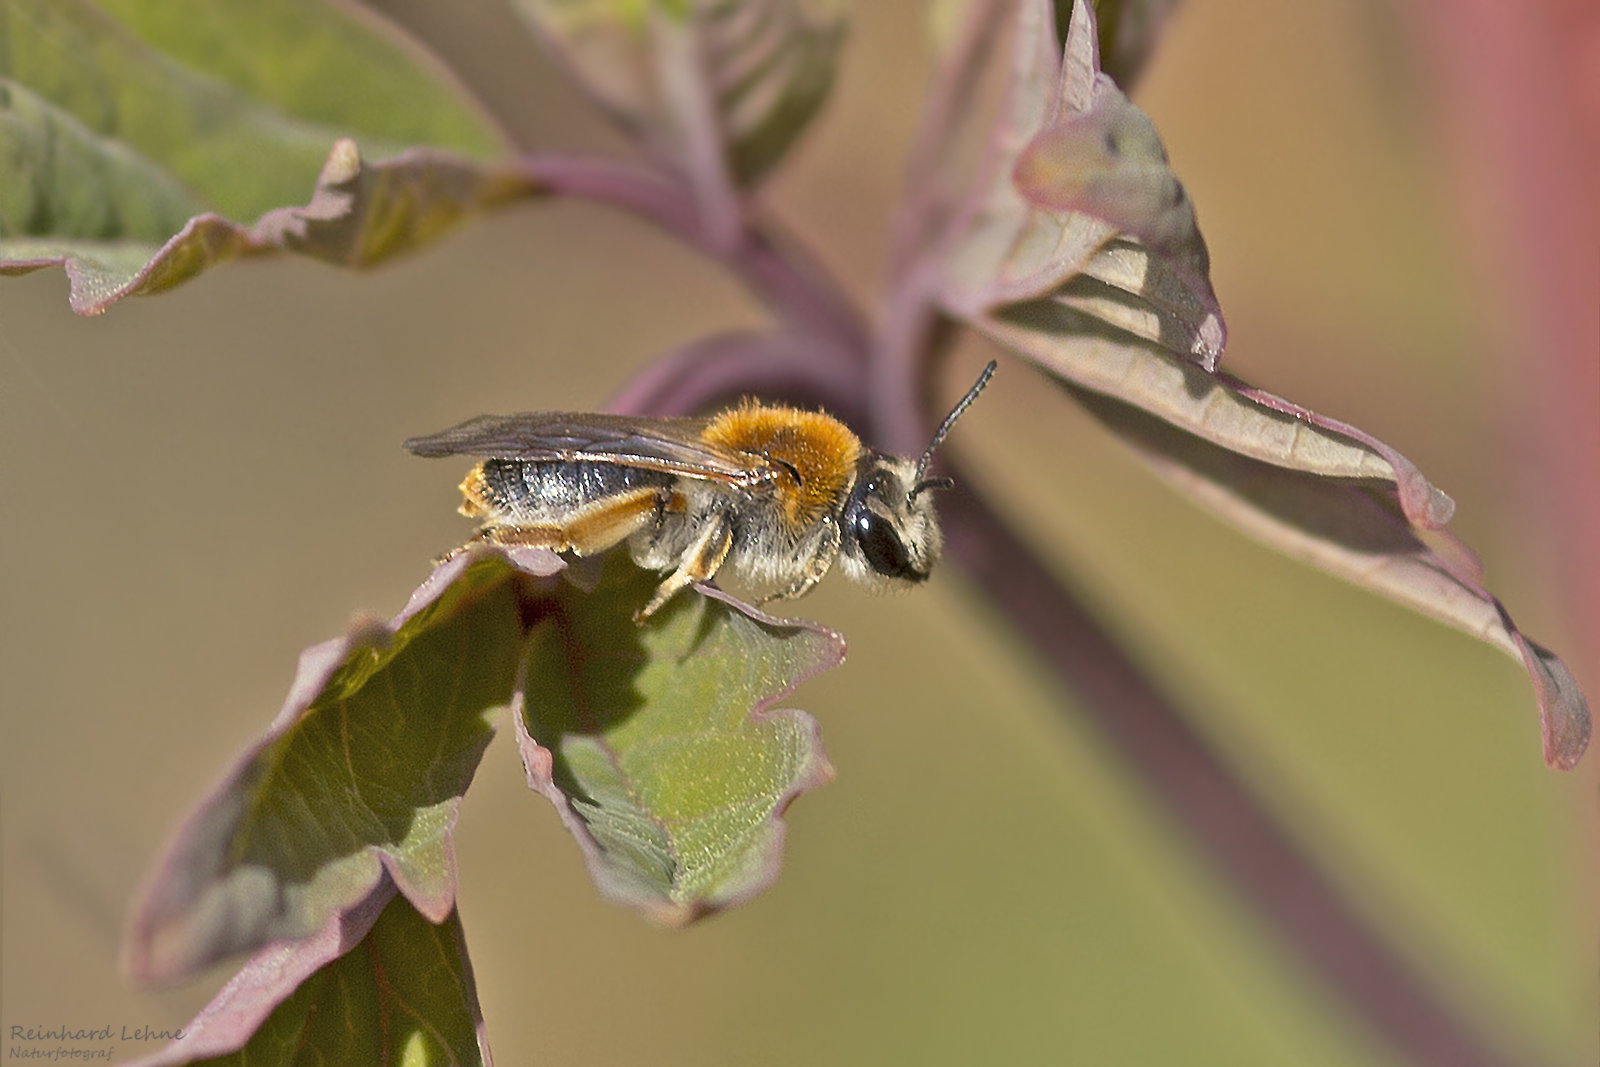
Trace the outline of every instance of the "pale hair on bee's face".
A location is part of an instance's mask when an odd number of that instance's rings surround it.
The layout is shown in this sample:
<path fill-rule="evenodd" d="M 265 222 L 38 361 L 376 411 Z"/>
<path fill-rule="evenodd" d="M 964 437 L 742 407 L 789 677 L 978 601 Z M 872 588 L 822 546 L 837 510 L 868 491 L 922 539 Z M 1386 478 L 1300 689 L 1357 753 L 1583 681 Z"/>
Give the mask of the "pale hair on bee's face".
<path fill-rule="evenodd" d="M 855 486 L 841 516 L 840 566 L 848 578 L 871 587 L 896 588 L 926 580 L 940 555 L 943 539 L 934 511 L 929 483 L 918 483 L 918 464 L 908 458 L 878 456 Z"/>

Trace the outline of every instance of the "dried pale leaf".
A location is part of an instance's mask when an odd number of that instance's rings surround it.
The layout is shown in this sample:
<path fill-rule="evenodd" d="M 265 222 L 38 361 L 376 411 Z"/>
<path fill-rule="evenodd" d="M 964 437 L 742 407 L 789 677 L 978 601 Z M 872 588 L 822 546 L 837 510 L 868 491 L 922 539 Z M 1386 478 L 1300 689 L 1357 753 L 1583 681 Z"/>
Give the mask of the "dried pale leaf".
<path fill-rule="evenodd" d="M 1021 196 L 1034 206 L 1065 214 L 1081 214 L 1102 220 L 1147 251 L 1136 271 L 1084 268 L 1100 280 L 1156 305 L 1190 335 L 1187 353 L 1198 357 L 1208 369 L 1214 369 L 1224 341 L 1219 304 L 1209 278 L 1209 256 L 1190 200 L 1171 168 L 1155 126 L 1104 74 L 1098 75 L 1090 108 L 1064 115 L 1035 136 L 1016 162 L 1012 177 Z"/>
<path fill-rule="evenodd" d="M 1167 18 L 1177 8 L 1178 0 L 1095 0 L 1095 14 L 1098 25 L 1098 42 L 1104 70 L 1124 92 L 1132 92 L 1159 40 Z M 1072 0 L 1056 0 L 1058 19 L 1065 24 Z"/>
<path fill-rule="evenodd" d="M 387 873 L 411 903 L 434 921 L 443 921 L 455 904 L 455 875 L 452 838 L 456 808 L 493 733 L 493 712 L 510 701 L 521 647 L 523 599 L 561 565 L 548 553 L 517 566 L 504 554 L 479 549 L 443 563 L 391 623 L 358 622 L 347 636 L 306 650 L 284 708 L 264 736 L 241 756 L 177 832 L 131 918 L 125 952 L 127 971 L 139 981 L 179 980 L 233 953 L 256 950 L 271 941 L 304 939 L 367 898 Z"/>
<path fill-rule="evenodd" d="M 777 876 L 784 834 L 783 811 L 796 795 L 832 778 L 813 719 L 799 711 L 769 709 L 804 680 L 843 661 L 843 642 L 837 635 L 808 623 L 771 618 L 711 590 L 681 594 L 643 628 L 631 616 L 660 578 L 613 560 L 600 587 L 590 595 L 567 590 L 534 621 L 526 677 L 516 718 L 529 784 L 551 800 L 582 849 L 592 877 L 602 894 L 673 926 L 738 903 L 764 890 Z"/>
<path fill-rule="evenodd" d="M 941 166 L 919 165 L 916 174 L 950 181 L 963 171 L 959 157 L 974 150 L 979 156 L 966 204 L 952 217 L 947 247 L 934 252 L 942 257 L 944 305 L 959 313 L 972 314 L 1015 293 L 1027 296 L 1076 271 L 1114 232 L 1109 223 L 1085 217 L 1072 218 L 1037 211 L 1024 201 L 1010 177 L 1018 154 L 1062 106 L 1062 93 L 1072 93 L 1078 68 L 1069 52 L 1065 68 L 1054 37 L 1052 8 L 1048 0 L 1028 0 L 1009 11 L 1003 28 L 976 22 L 966 28 L 969 35 L 1003 32 L 1000 40 L 979 39 L 966 44 L 962 54 L 973 69 L 946 73 L 946 77 L 964 76 L 975 88 L 958 96 L 956 121 L 939 121 Z M 992 115 L 981 103 L 994 91 L 978 88 L 999 74 L 1005 79 Z M 957 141 L 970 125 L 981 131 L 979 143 L 971 148 Z"/>
<path fill-rule="evenodd" d="M 1114 392 L 1099 391 L 1072 377 L 1059 377 L 1066 390 L 1184 494 L 1243 531 L 1293 557 L 1471 634 L 1519 660 L 1529 672 L 1540 708 L 1544 759 L 1555 769 L 1572 768 L 1587 746 L 1591 723 L 1585 699 L 1562 661 L 1520 633 L 1500 602 L 1483 587 L 1475 556 L 1453 536 L 1437 529 L 1448 518 L 1447 499 L 1392 449 L 1341 436 L 1311 422 L 1307 411 L 1298 417 L 1266 405 L 1151 346 L 1101 340 L 1088 357 L 1101 364 L 1121 348 L 1137 348 L 1144 356 L 1124 360 L 1124 365 L 1174 376 L 1197 387 L 1182 399 L 1202 425 L 1227 426 L 1224 441 Z M 1238 448 L 1244 427 L 1255 427 L 1270 444 L 1256 449 Z"/>
<path fill-rule="evenodd" d="M 188 1064 L 255 1064 L 301 1062 L 389 1065 L 425 1063 L 486 1064 L 490 1058 L 459 917 L 453 910 L 439 925 L 428 922 L 384 879 L 365 900 L 342 916 L 332 917 L 315 935 L 299 942 L 267 947 L 248 962 L 168 1047 L 134 1062 L 135 1067 L 175 1067 Z"/>
<path fill-rule="evenodd" d="M 222 262 L 241 257 L 290 251 L 346 266 L 369 267 L 424 246 L 472 216 L 543 193 L 540 186 L 523 175 L 512 163 L 485 163 L 422 148 L 376 164 L 364 164 L 352 141 L 336 142 L 307 206 L 272 210 L 249 228 L 210 213 L 196 217 L 163 244 L 54 237 L 0 239 L 0 274 L 17 274 L 52 266 L 64 266 L 70 280 L 70 305 L 78 314 L 98 314 L 123 297 L 163 292 Z"/>
<path fill-rule="evenodd" d="M 1107 315 L 1094 316 L 1055 297 L 1010 305 L 975 323 L 985 333 L 1067 382 L 1125 401 L 1188 433 L 1236 453 L 1282 467 L 1328 477 L 1377 479 L 1394 483 L 1409 521 L 1422 528 L 1439 528 L 1449 521 L 1455 507 L 1449 497 L 1431 484 L 1404 457 L 1369 436 L 1284 402 L 1220 376 L 1209 373 L 1134 332 L 1108 326 Z M 1082 282 L 1074 291 L 1087 292 Z"/>
<path fill-rule="evenodd" d="M 1024 5 L 1012 48 L 1013 77 L 1008 105 L 993 137 L 984 178 L 947 254 L 941 297 L 946 308 L 969 319 L 1054 292 L 1088 315 L 1102 317 L 1213 370 L 1227 340 L 1220 308 L 1209 280 L 1209 259 L 1188 198 L 1169 166 L 1155 126 L 1098 69 L 1098 46 L 1092 10 L 1084 3 L 1075 4 L 1060 62 L 1040 51 L 1055 44 L 1052 4 L 1039 0 Z"/>

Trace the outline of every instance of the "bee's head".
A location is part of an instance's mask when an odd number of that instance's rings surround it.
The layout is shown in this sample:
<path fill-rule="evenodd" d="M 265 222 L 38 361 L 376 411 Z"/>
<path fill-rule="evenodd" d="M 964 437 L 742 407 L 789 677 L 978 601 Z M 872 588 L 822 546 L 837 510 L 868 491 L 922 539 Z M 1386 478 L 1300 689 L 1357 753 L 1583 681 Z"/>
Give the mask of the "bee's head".
<path fill-rule="evenodd" d="M 856 481 L 841 514 L 841 566 L 850 578 L 870 585 L 925 581 L 941 552 L 942 536 L 933 507 L 931 489 L 952 487 L 950 479 L 925 477 L 934 452 L 960 415 L 985 387 L 997 364 L 991 361 L 974 385 L 940 425 L 926 451 L 915 461 L 868 452 L 859 462 Z"/>
<path fill-rule="evenodd" d="M 840 564 L 849 578 L 869 585 L 925 581 L 939 556 L 943 540 L 933 508 L 931 488 L 946 484 L 942 479 L 918 483 L 916 463 L 912 460 L 869 453 L 861 459 L 856 482 L 841 515 Z"/>

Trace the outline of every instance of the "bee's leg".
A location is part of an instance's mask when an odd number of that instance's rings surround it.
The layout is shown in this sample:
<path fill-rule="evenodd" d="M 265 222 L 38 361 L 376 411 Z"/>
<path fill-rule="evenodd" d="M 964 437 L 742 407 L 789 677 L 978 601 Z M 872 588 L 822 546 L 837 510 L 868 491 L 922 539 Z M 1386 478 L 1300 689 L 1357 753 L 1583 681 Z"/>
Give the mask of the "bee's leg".
<path fill-rule="evenodd" d="M 660 608 L 679 591 L 692 582 L 709 580 L 721 566 L 730 551 L 732 543 L 732 525 L 726 515 L 718 514 L 706 523 L 705 529 L 687 551 L 677 569 L 660 584 L 649 602 L 634 615 L 635 622 L 641 623 Z"/>
<path fill-rule="evenodd" d="M 821 579 L 825 575 L 827 568 L 826 564 L 812 571 L 797 579 L 787 587 L 764 598 L 761 603 L 773 601 L 798 599 L 806 595 Z"/>
<path fill-rule="evenodd" d="M 566 546 L 559 528 L 547 526 L 487 526 L 480 529 L 463 544 L 434 559 L 433 564 L 438 567 L 480 544 L 487 544 L 508 547 L 544 547 L 558 552 L 564 550 Z"/>
<path fill-rule="evenodd" d="M 667 489 L 641 488 L 628 492 L 616 494 L 580 510 L 568 518 L 561 528 L 566 547 L 580 556 L 595 554 L 615 546 L 640 530 L 652 525 L 660 526 L 667 514 L 681 512 L 686 508 L 683 494 Z"/>
<path fill-rule="evenodd" d="M 557 552 L 566 550 L 568 546 L 561 528 L 553 526 L 492 526 L 481 529 L 468 543 L 468 547 L 474 543 L 481 542 L 504 547 L 542 547 Z"/>
<path fill-rule="evenodd" d="M 836 522 L 830 520 L 818 542 L 811 557 L 806 563 L 801 575 L 787 587 L 767 597 L 763 602 L 797 599 L 807 594 L 829 571 L 839 552 L 841 536 Z"/>

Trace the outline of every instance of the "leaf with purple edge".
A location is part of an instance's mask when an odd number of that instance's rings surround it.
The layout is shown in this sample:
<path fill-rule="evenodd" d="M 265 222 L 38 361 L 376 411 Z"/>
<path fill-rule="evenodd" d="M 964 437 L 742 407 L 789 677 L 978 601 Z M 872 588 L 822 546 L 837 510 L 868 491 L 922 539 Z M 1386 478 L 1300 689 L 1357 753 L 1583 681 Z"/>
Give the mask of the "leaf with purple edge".
<path fill-rule="evenodd" d="M 387 872 L 413 905 L 437 922 L 455 905 L 453 832 L 459 802 L 494 731 L 493 715 L 511 700 L 522 643 L 524 599 L 550 583 L 561 562 L 547 553 L 519 556 L 476 548 L 441 564 L 394 621 L 357 624 L 347 636 L 306 650 L 284 708 L 263 738 L 250 747 L 180 828 L 132 915 L 125 948 L 125 967 L 138 980 L 170 983 L 232 954 L 256 949 L 270 941 L 306 938 L 367 897 Z"/>
<path fill-rule="evenodd" d="M 1228 450 L 1278 466 L 1330 477 L 1379 479 L 1394 482 L 1409 521 L 1427 530 L 1444 526 L 1454 514 L 1454 501 L 1430 483 L 1402 455 L 1368 435 L 1246 386 L 1225 375 L 1211 374 L 1157 345 L 1052 299 L 1019 303 L 972 322 L 979 330 L 1062 380 L 1139 408 L 1186 432 Z"/>
<path fill-rule="evenodd" d="M 1166 158 L 1153 128 L 1097 70 L 1092 16 L 1081 1 L 1075 5 L 1061 76 L 1060 112 L 1012 162 L 1019 193 L 1046 214 L 1007 230 L 1003 211 L 980 212 L 956 258 L 961 274 L 947 276 L 945 306 L 988 336 L 1040 365 L 1188 496 L 1254 535 L 1295 556 L 1472 634 L 1520 660 L 1529 671 L 1540 704 L 1545 758 L 1552 767 L 1570 768 L 1584 752 L 1591 728 L 1587 704 L 1564 663 L 1519 632 L 1502 606 L 1482 585 L 1482 574 L 1469 548 L 1440 530 L 1453 516 L 1454 503 L 1396 450 L 1354 427 L 1317 414 L 1214 371 L 1224 337 L 1209 284 L 1205 251 L 1179 186 L 1162 173 Z M 1081 244 L 1064 254 L 1039 227 L 1051 210 L 1077 218 L 1079 209 L 1115 223 L 1120 233 L 1084 257 Z M 972 268 L 985 258 L 996 266 L 994 283 Z M 999 143 L 1014 144 L 1019 130 L 1014 122 Z M 1015 46 L 1020 54 L 1032 46 L 1026 31 Z M 997 185 L 987 205 L 1005 205 Z M 1006 272 L 1033 263 L 1014 278 Z"/>
<path fill-rule="evenodd" d="M 415 149 L 376 164 L 364 164 L 352 140 L 335 143 L 305 207 L 285 207 L 267 213 L 252 227 L 241 226 L 213 213 L 194 217 L 161 246 L 144 241 L 113 241 L 43 237 L 0 240 L 0 274 L 21 274 L 55 265 L 65 267 L 71 284 L 70 305 L 78 314 L 98 314 L 123 297 L 164 292 L 214 266 L 239 257 L 293 252 L 347 267 L 366 268 L 427 245 L 469 217 L 543 193 L 543 187 L 512 163 L 485 163 L 431 149 Z"/>
<path fill-rule="evenodd" d="M 631 616 L 660 579 L 616 558 L 593 595 L 563 589 L 533 623 L 525 684 L 520 694 L 516 726 L 530 785 L 551 800 L 583 851 L 592 877 L 602 894 L 666 924 L 679 925 L 743 901 L 766 889 L 777 876 L 785 830 L 781 815 L 793 797 L 832 778 L 814 720 L 801 711 L 769 708 L 806 679 L 843 661 L 844 645 L 840 636 L 810 623 L 772 618 L 711 589 L 679 595 L 642 627 Z"/>
<path fill-rule="evenodd" d="M 1147 353 L 1208 384 L 1201 397 L 1214 395 L 1217 410 L 1233 408 L 1297 442 L 1293 447 L 1239 448 L 1115 395 L 1105 394 L 1063 377 L 1060 385 L 1176 488 L 1209 511 L 1271 547 L 1485 641 L 1521 662 L 1529 673 L 1540 709 L 1544 758 L 1553 769 L 1571 769 L 1586 749 L 1591 720 L 1584 697 L 1566 666 L 1555 655 L 1522 635 L 1498 600 L 1483 586 L 1481 572 L 1470 549 L 1441 528 L 1449 517 L 1448 500 L 1399 454 L 1352 427 L 1344 440 L 1329 427 L 1342 425 L 1281 401 L 1271 408 L 1257 398 L 1267 396 L 1224 377 L 1212 377 L 1151 347 Z"/>
<path fill-rule="evenodd" d="M 453 910 L 437 925 L 424 918 L 385 878 L 355 909 L 330 919 L 314 936 L 292 944 L 268 946 L 249 961 L 167 1047 L 134 1062 L 137 1067 L 176 1067 L 187 1064 L 265 1065 L 309 1062 L 386 1065 L 423 1063 L 488 1064 L 490 1057 L 459 915 Z"/>

